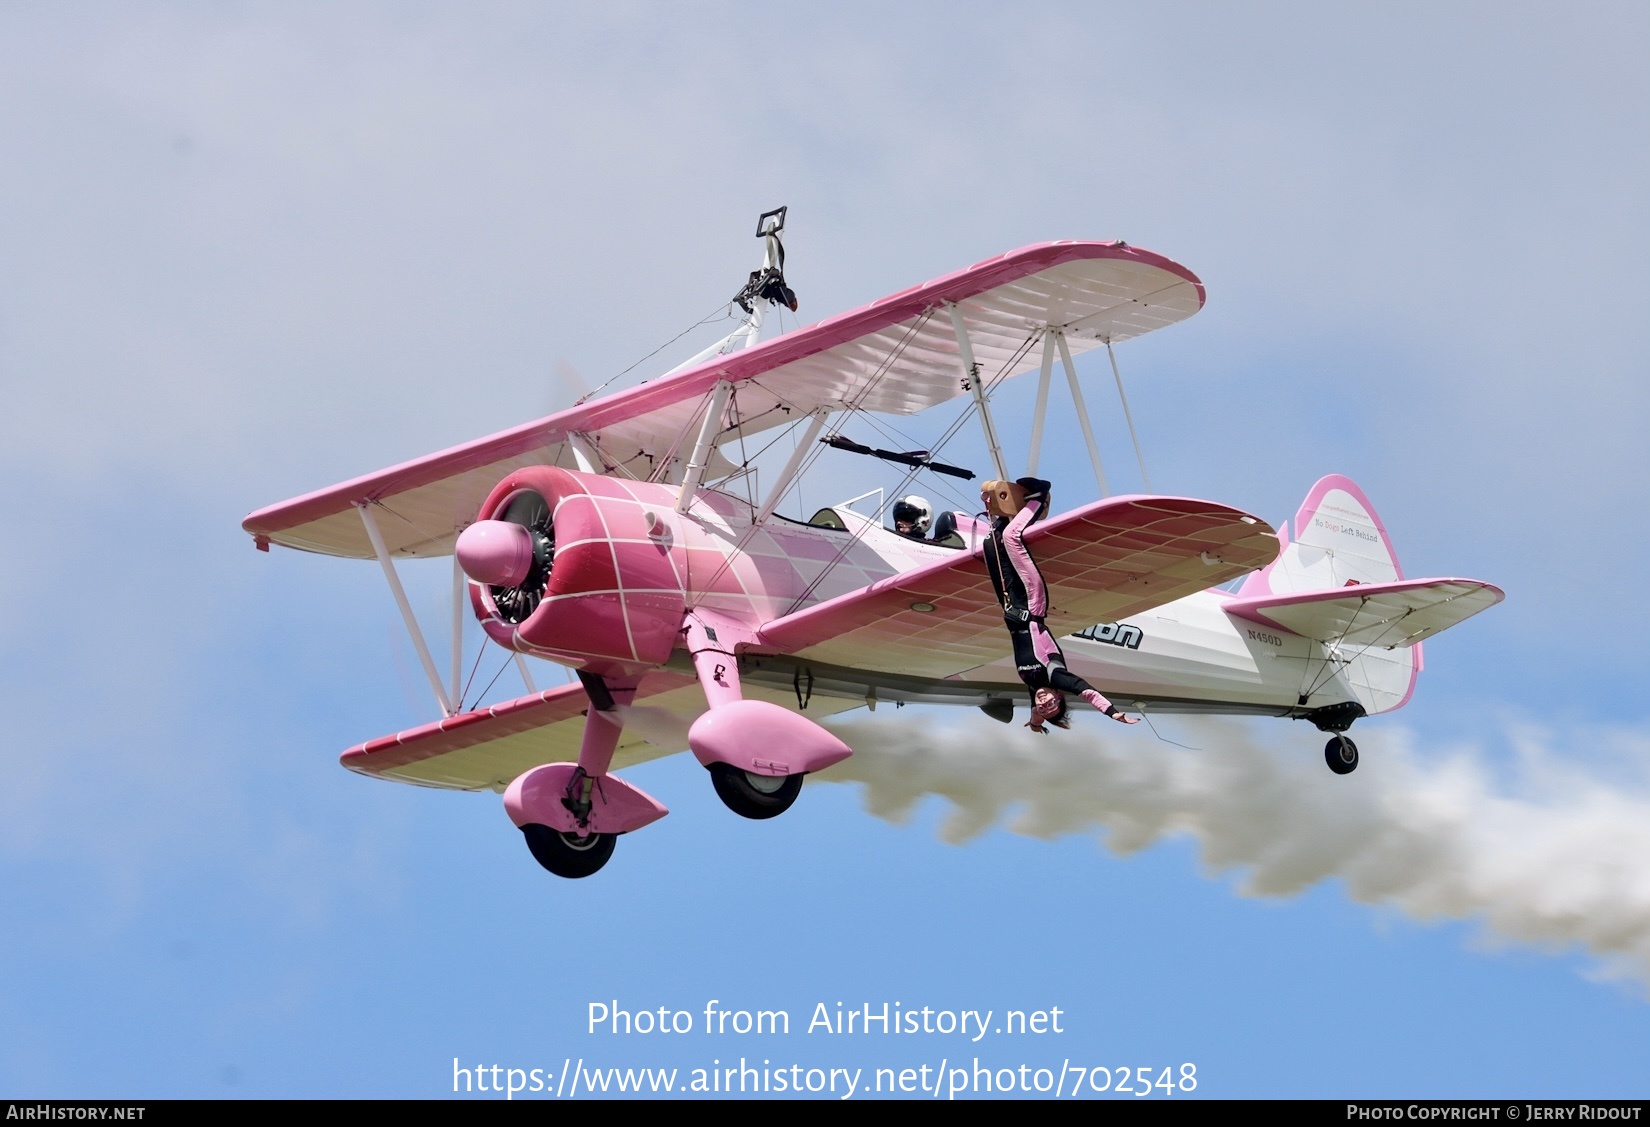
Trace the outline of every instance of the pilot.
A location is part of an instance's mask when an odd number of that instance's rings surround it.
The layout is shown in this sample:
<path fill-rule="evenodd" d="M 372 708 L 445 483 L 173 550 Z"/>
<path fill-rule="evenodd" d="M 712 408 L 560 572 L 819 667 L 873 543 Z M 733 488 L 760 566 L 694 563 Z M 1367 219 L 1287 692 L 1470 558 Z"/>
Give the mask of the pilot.
<path fill-rule="evenodd" d="M 932 520 L 932 509 L 928 500 L 918 495 L 908 495 L 895 502 L 892 512 L 895 531 L 904 536 L 921 541 L 926 539 Z"/>
<path fill-rule="evenodd" d="M 1138 718 L 1130 718 L 1084 680 L 1066 669 L 1064 656 L 1044 620 L 1048 604 L 1047 585 L 1023 541 L 1026 528 L 1046 514 L 1051 486 L 1047 481 L 1026 477 L 1015 482 L 989 481 L 982 486 L 982 498 L 992 522 L 992 532 L 984 542 L 984 556 L 993 588 L 1003 609 L 1019 674 L 1032 696 L 1031 719 L 1027 726 L 1039 733 L 1046 732 L 1045 723 L 1069 729 L 1065 693 L 1079 694 L 1091 707 L 1124 724 L 1138 723 Z"/>

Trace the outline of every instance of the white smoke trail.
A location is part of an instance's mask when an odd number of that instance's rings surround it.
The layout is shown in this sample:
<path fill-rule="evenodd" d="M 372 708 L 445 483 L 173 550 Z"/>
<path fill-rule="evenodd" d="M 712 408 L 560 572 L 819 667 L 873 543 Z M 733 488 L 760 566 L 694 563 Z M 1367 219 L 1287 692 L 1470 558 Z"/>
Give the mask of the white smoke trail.
<path fill-rule="evenodd" d="M 1496 936 L 1555 950 L 1577 943 L 1600 960 L 1603 975 L 1650 981 L 1650 794 L 1643 786 L 1619 788 L 1560 761 L 1528 736 L 1519 738 L 1522 772 L 1514 788 L 1498 787 L 1475 754 L 1421 757 L 1401 729 L 1358 734 L 1363 763 L 1352 776 L 1333 776 L 1310 744 L 1292 737 L 1290 752 L 1270 750 L 1241 721 L 1179 720 L 1201 752 L 1158 743 L 1144 728 L 1102 734 L 1091 726 L 1041 737 L 982 718 L 963 724 L 908 715 L 831 723 L 857 754 L 822 777 L 864 783 L 866 807 L 881 818 L 901 821 L 926 794 L 942 795 L 954 805 L 940 827 L 942 839 L 956 843 L 984 831 L 1013 811 L 1008 829 L 1039 838 L 1098 830 L 1111 851 L 1127 855 L 1176 832 L 1193 835 L 1212 871 L 1244 870 L 1243 893 L 1285 897 L 1327 878 L 1341 878 L 1355 901 L 1393 906 L 1417 919 L 1477 918 Z"/>

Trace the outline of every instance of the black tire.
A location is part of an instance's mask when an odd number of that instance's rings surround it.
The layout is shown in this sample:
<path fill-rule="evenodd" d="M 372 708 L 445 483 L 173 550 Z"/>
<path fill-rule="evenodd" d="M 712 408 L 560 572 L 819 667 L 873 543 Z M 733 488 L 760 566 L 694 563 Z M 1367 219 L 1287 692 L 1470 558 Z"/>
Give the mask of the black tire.
<path fill-rule="evenodd" d="M 594 833 L 583 837 L 554 830 L 541 824 L 529 824 L 521 827 L 529 849 L 535 859 L 543 868 L 560 877 L 574 879 L 590 876 L 601 869 L 613 854 L 616 844 L 617 834 Z"/>
<path fill-rule="evenodd" d="M 802 787 L 804 777 L 801 773 L 784 776 L 769 776 L 750 773 L 724 763 L 716 762 L 709 765 L 714 788 L 721 801 L 732 811 L 746 818 L 758 820 L 773 818 L 785 812 L 794 803 Z"/>
<path fill-rule="evenodd" d="M 1329 740 L 1325 747 L 1325 760 L 1331 771 L 1344 776 L 1356 770 L 1359 760 L 1357 745 L 1345 735 L 1337 734 Z"/>

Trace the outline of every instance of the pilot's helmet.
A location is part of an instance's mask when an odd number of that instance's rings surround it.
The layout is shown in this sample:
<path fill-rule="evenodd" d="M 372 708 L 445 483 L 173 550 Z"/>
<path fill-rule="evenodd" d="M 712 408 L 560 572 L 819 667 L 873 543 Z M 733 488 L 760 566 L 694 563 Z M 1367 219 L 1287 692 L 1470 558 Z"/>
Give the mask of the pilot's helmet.
<path fill-rule="evenodd" d="M 931 525 L 932 511 L 929 501 L 918 495 L 908 495 L 895 502 L 892 513 L 896 531 L 905 535 L 920 537 L 926 536 Z"/>

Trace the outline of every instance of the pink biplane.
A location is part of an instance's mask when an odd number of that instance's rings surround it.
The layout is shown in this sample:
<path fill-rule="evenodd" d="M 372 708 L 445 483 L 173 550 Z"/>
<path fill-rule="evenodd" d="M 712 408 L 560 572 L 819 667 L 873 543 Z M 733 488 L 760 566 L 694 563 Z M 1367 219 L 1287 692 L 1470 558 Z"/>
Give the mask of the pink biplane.
<path fill-rule="evenodd" d="M 1182 265 L 1120 242 L 1056 242 L 1024 247 L 821 322 L 759 342 L 765 308 L 796 303 L 781 274 L 783 208 L 759 222 L 767 258 L 736 300 L 749 314 L 731 336 L 664 376 L 482 439 L 253 512 L 243 523 L 256 542 L 380 562 L 442 712 L 442 719 L 348 749 L 342 764 L 363 774 L 434 787 L 497 790 L 538 862 L 561 877 L 589 876 L 607 862 L 617 838 L 667 814 L 666 808 L 612 769 L 691 748 L 725 804 L 746 818 L 772 818 L 793 804 L 805 776 L 850 756 L 850 749 L 815 719 L 880 701 L 970 704 L 1006 721 L 1023 695 L 981 554 L 985 526 L 971 512 L 940 513 L 929 535 L 901 535 L 844 502 L 797 521 L 776 512 L 800 476 L 833 450 L 876 455 L 917 473 L 972 476 L 920 452 L 873 451 L 840 435 L 847 422 L 868 412 L 908 416 L 968 395 L 998 477 L 1009 478 L 989 401 L 1015 375 L 1040 370 L 1027 473 L 1037 468 L 1054 359 L 1059 357 L 1103 496 L 1106 485 L 1072 356 L 1184 320 L 1204 304 L 1204 286 Z M 1038 522 L 1026 537 L 1049 583 L 1048 627 L 1064 639 L 1069 666 L 1129 711 L 1205 711 L 1305 718 L 1332 734 L 1325 758 L 1341 774 L 1357 766 L 1357 748 L 1343 735 L 1354 719 L 1407 702 L 1421 665 L 1419 641 L 1501 600 L 1501 591 L 1476 579 L 1403 579 L 1383 525 L 1356 484 L 1335 475 L 1319 481 L 1294 519 L 1294 538 L 1243 511 L 1204 500 L 1152 495 L 1106 496 Z M 452 679 L 444 683 L 398 578 L 395 559 L 454 556 Z M 528 695 L 482 708 L 462 701 L 461 608 L 466 601 L 492 642 L 513 654 Z M 760 497 L 730 487 L 750 471 L 727 456 L 754 434 L 793 428 L 795 451 Z M 524 655 L 573 668 L 579 683 L 538 691 Z"/>

